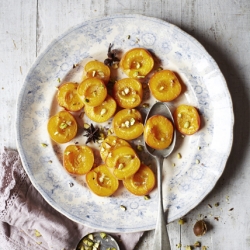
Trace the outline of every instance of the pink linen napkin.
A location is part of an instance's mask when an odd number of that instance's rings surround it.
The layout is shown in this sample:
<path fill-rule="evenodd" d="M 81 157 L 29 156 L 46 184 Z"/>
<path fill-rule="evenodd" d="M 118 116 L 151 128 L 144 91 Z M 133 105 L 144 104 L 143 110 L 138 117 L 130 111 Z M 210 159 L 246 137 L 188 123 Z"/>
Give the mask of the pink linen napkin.
<path fill-rule="evenodd" d="M 78 241 L 85 235 L 96 230 L 91 229 L 72 221 L 57 211 L 48 204 L 38 192 L 31 183 L 22 165 L 18 152 L 14 150 L 4 148 L 0 155 L 0 249 L 9 250 L 50 250 L 71 250 L 75 249 Z M 121 250 L 133 250 L 142 235 L 142 231 L 137 233 L 132 233 L 110 234 L 118 240 Z"/>

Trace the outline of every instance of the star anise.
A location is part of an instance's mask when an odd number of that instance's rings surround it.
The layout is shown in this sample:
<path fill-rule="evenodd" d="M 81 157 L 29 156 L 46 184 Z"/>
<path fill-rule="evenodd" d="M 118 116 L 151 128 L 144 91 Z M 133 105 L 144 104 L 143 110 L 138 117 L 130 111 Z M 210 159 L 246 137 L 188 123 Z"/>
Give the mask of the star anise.
<path fill-rule="evenodd" d="M 117 54 L 120 52 L 116 49 L 112 49 L 111 51 L 111 49 L 113 46 L 114 45 L 110 43 L 108 50 L 107 56 L 109 57 L 104 60 L 104 64 L 109 65 L 107 66 L 112 66 L 112 64 L 117 63 L 120 61 L 118 57 L 117 58 Z"/>
<path fill-rule="evenodd" d="M 100 131 L 98 127 L 94 127 L 94 126 L 91 122 L 91 126 L 90 124 L 89 128 L 84 128 L 85 134 L 82 135 L 88 137 L 87 141 L 86 139 L 86 144 L 87 144 L 92 141 L 95 142 L 99 139 L 100 135 Z"/>

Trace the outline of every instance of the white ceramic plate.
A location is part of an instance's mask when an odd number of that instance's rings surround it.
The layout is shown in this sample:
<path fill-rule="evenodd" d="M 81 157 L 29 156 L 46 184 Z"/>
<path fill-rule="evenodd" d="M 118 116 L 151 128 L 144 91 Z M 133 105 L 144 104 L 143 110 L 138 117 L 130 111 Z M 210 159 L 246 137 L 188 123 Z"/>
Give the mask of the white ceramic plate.
<path fill-rule="evenodd" d="M 168 218 L 168 223 L 186 214 L 200 202 L 212 189 L 224 170 L 232 145 L 234 119 L 231 98 L 224 78 L 214 60 L 196 40 L 175 26 L 161 20 L 138 15 L 117 15 L 87 21 L 78 26 L 73 28 L 55 40 L 37 59 L 27 76 L 20 94 L 17 105 L 17 143 L 23 164 L 33 184 L 50 205 L 66 216 L 75 221 L 91 227 L 112 232 L 131 232 L 154 229 L 155 225 L 157 212 L 157 193 L 155 188 L 149 200 L 132 195 L 121 186 L 117 193 L 111 197 L 103 198 L 96 196 L 87 188 L 84 177 L 75 177 L 68 174 L 62 165 L 62 150 L 69 144 L 57 145 L 51 141 L 47 132 L 47 123 L 50 116 L 59 110 L 55 98 L 59 78 L 63 81 L 80 81 L 82 74 L 82 65 L 91 58 L 103 61 L 106 57 L 109 44 L 113 43 L 115 48 L 126 51 L 134 47 L 143 47 L 150 50 L 160 61 L 162 67 L 170 69 L 176 72 L 186 89 L 176 101 L 169 103 L 171 109 L 182 103 L 193 105 L 199 109 L 202 119 L 202 125 L 200 131 L 194 135 L 183 137 L 178 135 L 176 148 L 172 154 L 164 163 L 163 195 L 165 208 L 169 207 Z M 139 156 L 154 169 L 155 165 L 153 159 L 144 153 Z M 81 132 L 71 143 L 85 143 Z M 156 100 L 148 96 L 149 92 L 145 91 L 145 102 L 151 103 Z M 120 209 L 121 204 L 126 207 L 126 212 Z M 177 153 L 181 153 L 182 159 L 177 159 Z M 42 147 L 41 143 L 46 143 L 49 147 Z M 147 109 L 139 108 L 144 114 Z M 78 62 L 78 68 L 71 67 Z M 119 72 L 117 77 L 125 77 Z M 95 144 L 87 144 L 94 148 Z M 142 143 L 137 140 L 134 144 Z"/>

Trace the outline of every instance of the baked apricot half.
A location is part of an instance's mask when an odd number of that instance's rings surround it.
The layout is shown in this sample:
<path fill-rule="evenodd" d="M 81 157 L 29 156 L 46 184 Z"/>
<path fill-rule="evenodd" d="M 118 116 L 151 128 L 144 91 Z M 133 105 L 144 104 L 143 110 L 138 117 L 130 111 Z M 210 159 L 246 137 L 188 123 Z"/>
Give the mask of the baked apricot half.
<path fill-rule="evenodd" d="M 171 121 L 165 117 L 160 115 L 154 115 L 148 119 L 145 125 L 144 132 L 144 139 L 147 144 L 151 147 L 155 149 L 164 149 L 168 147 L 171 143 L 173 138 L 174 129 L 173 125 Z"/>
<path fill-rule="evenodd" d="M 196 108 L 192 106 L 188 105 L 181 105 L 177 107 L 173 115 L 176 127 L 179 132 L 186 135 L 191 135 L 195 133 L 199 130 L 200 126 L 200 117 L 198 112 Z"/>
<path fill-rule="evenodd" d="M 168 102 L 173 100 L 179 96 L 181 92 L 181 85 L 178 79 L 174 73 L 175 72 L 173 72 L 169 70 L 162 70 L 157 72 L 150 78 L 149 83 L 149 87 L 152 94 L 157 100 L 164 102 Z"/>
<path fill-rule="evenodd" d="M 98 78 L 86 78 L 88 79 L 83 80 L 83 82 L 79 84 L 77 91 L 78 94 L 86 106 L 87 105 L 92 106 L 94 107 L 102 104 L 102 103 L 105 99 L 107 95 L 107 89 L 103 81 Z"/>
<path fill-rule="evenodd" d="M 116 102 L 111 96 L 107 95 L 106 99 L 99 105 L 94 107 L 87 105 L 85 106 L 84 110 L 87 116 L 93 121 L 100 123 L 104 122 L 110 119 L 114 114 L 116 110 L 117 105 Z"/>
<path fill-rule="evenodd" d="M 68 142 L 74 138 L 76 136 L 77 132 L 77 123 L 73 115 L 71 114 L 67 111 L 60 111 L 60 112 L 50 118 L 47 125 L 47 129 L 51 139 L 56 142 L 59 143 L 64 143 Z"/>
<path fill-rule="evenodd" d="M 57 99 L 59 106 L 63 107 L 67 110 L 72 111 L 78 111 L 83 108 L 84 104 L 83 102 L 77 93 L 78 84 L 77 83 L 67 82 L 69 83 L 65 83 L 58 88 Z"/>
<path fill-rule="evenodd" d="M 107 157 L 112 151 L 113 150 L 119 147 L 124 146 L 130 146 L 130 144 L 126 141 L 116 136 L 110 136 L 112 135 L 108 136 L 107 136 L 103 142 L 101 144 L 100 151 L 100 155 L 103 161 L 105 162 Z"/>
<path fill-rule="evenodd" d="M 121 59 L 120 64 L 121 69 L 123 70 L 125 74 L 131 78 L 142 78 L 146 76 L 152 69 L 154 65 L 154 60 L 152 56 L 148 50 L 141 48 L 133 48 L 125 53 Z"/>
<path fill-rule="evenodd" d="M 106 65 L 103 63 L 99 61 L 93 60 L 94 61 L 90 61 L 85 65 L 84 69 L 86 73 L 86 77 L 88 78 L 92 78 L 95 77 L 101 79 L 106 85 L 109 81 L 110 77 L 110 68 Z"/>
<path fill-rule="evenodd" d="M 154 188 L 155 184 L 155 176 L 151 168 L 143 164 L 142 163 L 138 171 L 133 175 L 123 180 L 123 184 L 128 191 L 136 195 L 141 196 L 149 194 L 152 189 Z"/>
<path fill-rule="evenodd" d="M 129 177 L 137 172 L 140 166 L 140 159 L 132 148 L 128 146 L 122 146 L 120 147 L 115 149 L 111 151 L 111 152 L 107 157 L 105 162 L 106 164 L 109 168 L 113 168 L 113 173 L 116 178 L 120 180 L 122 180 Z"/>
<path fill-rule="evenodd" d="M 142 85 L 138 80 L 131 78 L 124 78 L 122 79 L 117 81 L 114 85 L 113 90 L 113 94 L 114 98 L 119 106 L 123 108 L 133 108 L 137 106 L 141 103 L 142 99 L 143 92 L 142 89 Z"/>
<path fill-rule="evenodd" d="M 91 171 L 86 174 L 86 181 L 88 186 L 92 192 L 99 196 L 103 196 L 103 197 L 112 195 L 118 188 L 119 184 L 119 182 L 117 179 L 107 167 L 106 165 L 102 164 L 97 167 L 92 169 Z"/>
<path fill-rule="evenodd" d="M 65 168 L 69 173 L 79 175 L 83 175 L 89 172 L 93 166 L 94 162 L 94 156 L 93 152 L 91 148 L 87 146 L 73 145 L 68 145 L 64 151 L 63 160 L 63 164 Z"/>
<path fill-rule="evenodd" d="M 141 121 L 142 121 L 142 117 L 139 111 L 135 109 L 123 109 L 118 112 L 115 115 L 112 122 L 113 129 L 116 135 L 121 138 L 126 140 L 130 140 L 134 139 L 138 137 L 143 133 L 144 127 Z"/>

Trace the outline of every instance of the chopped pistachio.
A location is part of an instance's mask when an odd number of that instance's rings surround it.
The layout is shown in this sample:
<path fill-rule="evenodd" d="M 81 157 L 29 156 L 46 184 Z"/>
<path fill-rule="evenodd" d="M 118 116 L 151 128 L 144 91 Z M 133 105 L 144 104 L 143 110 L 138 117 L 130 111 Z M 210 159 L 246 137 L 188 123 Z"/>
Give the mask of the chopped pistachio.
<path fill-rule="evenodd" d="M 37 237 L 41 237 L 41 235 L 39 231 L 37 230 L 35 230 L 35 236 Z"/>
<path fill-rule="evenodd" d="M 142 107 L 144 108 L 148 108 L 149 106 L 149 104 L 147 103 L 143 103 Z"/>
<path fill-rule="evenodd" d="M 45 143 L 41 143 L 42 148 L 43 147 L 46 147 L 49 146 Z"/>
<path fill-rule="evenodd" d="M 218 202 L 213 205 L 216 207 L 220 206 L 219 205 L 219 202 Z"/>
<path fill-rule="evenodd" d="M 159 71 L 164 70 L 162 69 L 164 68 L 160 67 L 156 70 Z"/>
<path fill-rule="evenodd" d="M 198 146 L 198 150 L 202 149 L 200 148 L 202 147 Z"/>
<path fill-rule="evenodd" d="M 179 152 L 177 155 L 178 159 L 181 159 L 182 157 L 182 156 Z"/>
<path fill-rule="evenodd" d="M 102 78 L 106 77 L 105 76 L 104 72 L 102 71 L 98 71 L 98 75 Z"/>
<path fill-rule="evenodd" d="M 119 67 L 119 63 L 115 62 L 117 63 L 113 63 L 112 66 L 113 69 L 118 69 Z"/>
<path fill-rule="evenodd" d="M 137 78 L 145 78 L 145 76 L 143 75 L 137 75 Z"/>
<path fill-rule="evenodd" d="M 89 100 L 90 99 L 85 98 L 85 102 L 87 102 L 88 104 Z"/>
<path fill-rule="evenodd" d="M 130 39 L 132 37 L 129 35 L 128 34 L 127 39 Z"/>
<path fill-rule="evenodd" d="M 136 147 L 138 151 L 143 151 L 143 146 L 141 145 L 137 145 L 137 147 Z"/>
<path fill-rule="evenodd" d="M 181 219 L 178 220 L 178 223 L 181 225 L 185 224 L 185 220 L 181 218 Z"/>
<path fill-rule="evenodd" d="M 61 81 L 60 77 L 59 79 L 58 77 L 57 80 L 60 84 Z"/>
<path fill-rule="evenodd" d="M 174 163 L 171 165 L 174 167 L 177 165 Z"/>
<path fill-rule="evenodd" d="M 89 239 L 93 241 L 94 239 L 94 238 L 93 234 L 89 234 L 88 237 Z"/>
<path fill-rule="evenodd" d="M 188 121 L 187 120 L 184 124 L 184 128 L 189 128 L 190 126 L 190 122 Z"/>
<path fill-rule="evenodd" d="M 133 73 L 133 77 L 138 77 L 139 73 L 140 72 L 136 71 Z"/>
<path fill-rule="evenodd" d="M 135 65 L 136 69 L 139 69 L 141 66 L 140 62 L 135 62 Z"/>
<path fill-rule="evenodd" d="M 159 89 L 161 92 L 164 88 L 164 86 L 161 86 Z"/>
<path fill-rule="evenodd" d="M 194 247 L 201 247 L 201 243 L 198 241 L 197 241 L 194 243 Z"/>
<path fill-rule="evenodd" d="M 101 238 L 103 239 L 107 237 L 107 234 L 103 232 L 101 232 L 100 235 Z"/>
<path fill-rule="evenodd" d="M 59 127 L 61 128 L 59 129 L 64 129 L 68 127 L 68 124 L 66 122 L 62 122 Z"/>
<path fill-rule="evenodd" d="M 144 195 L 144 200 L 149 200 L 150 198 L 150 196 L 148 195 Z"/>
<path fill-rule="evenodd" d="M 120 208 L 124 211 L 126 211 L 127 208 L 123 205 L 120 205 Z"/>
<path fill-rule="evenodd" d="M 124 90 L 124 93 L 127 94 L 131 91 L 130 90 L 127 86 Z"/>
<path fill-rule="evenodd" d="M 131 126 L 135 124 L 135 122 L 136 122 L 134 118 L 131 118 L 130 120 L 130 124 Z"/>
<path fill-rule="evenodd" d="M 130 127 L 130 122 L 129 121 L 125 121 L 125 125 L 127 128 Z"/>
<path fill-rule="evenodd" d="M 86 129 L 87 129 L 91 126 L 87 123 L 84 123 L 83 127 Z"/>
<path fill-rule="evenodd" d="M 200 160 L 198 159 L 196 159 L 196 164 L 199 164 L 200 162 Z"/>
<path fill-rule="evenodd" d="M 191 246 L 187 246 L 186 245 L 185 250 L 192 250 Z"/>
<path fill-rule="evenodd" d="M 124 164 L 122 163 L 121 162 L 118 166 L 119 171 L 120 170 L 124 168 Z"/>
<path fill-rule="evenodd" d="M 106 110 L 105 108 L 101 110 L 100 115 L 102 116 L 107 112 L 107 108 Z"/>

